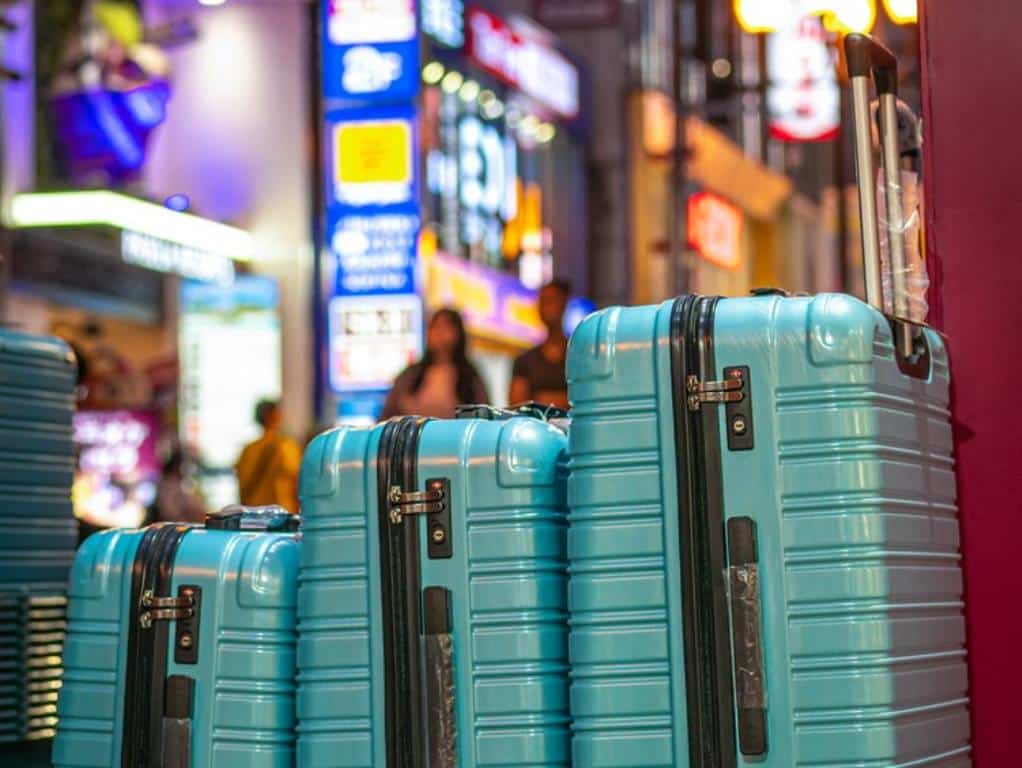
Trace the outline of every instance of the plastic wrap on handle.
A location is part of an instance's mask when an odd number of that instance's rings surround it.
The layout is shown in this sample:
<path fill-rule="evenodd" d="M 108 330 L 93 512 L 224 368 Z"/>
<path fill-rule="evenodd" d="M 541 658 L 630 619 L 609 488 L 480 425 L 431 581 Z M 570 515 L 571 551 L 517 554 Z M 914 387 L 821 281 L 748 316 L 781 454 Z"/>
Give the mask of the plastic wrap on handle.
<path fill-rule="evenodd" d="M 529 402 L 503 408 L 487 405 L 459 405 L 456 410 L 456 418 L 461 419 L 505 420 L 516 417 L 529 417 L 551 422 L 565 419 L 568 415 L 567 411 L 558 407 L 535 402 Z"/>
<path fill-rule="evenodd" d="M 888 314 L 922 324 L 926 322 L 928 314 L 927 294 L 929 286 L 929 279 L 920 243 L 921 216 L 921 189 L 917 173 L 901 170 L 900 175 L 900 185 L 892 193 L 900 197 L 901 205 L 893 208 L 887 205 L 886 196 L 891 193 L 891 185 L 887 179 L 877 179 L 878 208 L 882 213 L 880 243 L 883 283 L 884 311 Z M 899 259 L 893 258 L 892 243 L 900 246 Z M 901 218 L 895 222 L 889 219 L 895 209 L 900 212 Z"/>
<path fill-rule="evenodd" d="M 301 519 L 279 506 L 249 507 L 238 505 L 231 505 L 207 516 L 206 529 L 222 530 L 273 532 L 292 532 L 298 530 Z"/>
<path fill-rule="evenodd" d="M 451 592 L 443 587 L 429 587 L 424 590 L 423 600 L 425 624 L 423 642 L 425 658 L 429 768 L 457 768 L 457 739 L 454 670 L 454 650 L 451 629 Z"/>

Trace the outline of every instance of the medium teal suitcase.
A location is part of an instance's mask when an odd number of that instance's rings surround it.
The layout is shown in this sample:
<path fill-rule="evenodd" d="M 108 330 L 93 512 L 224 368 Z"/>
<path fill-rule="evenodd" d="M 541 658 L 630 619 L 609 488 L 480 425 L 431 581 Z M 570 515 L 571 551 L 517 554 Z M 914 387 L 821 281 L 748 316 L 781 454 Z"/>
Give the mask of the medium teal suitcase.
<path fill-rule="evenodd" d="M 250 510 L 234 507 L 210 517 L 204 528 L 162 523 L 142 530 L 114 530 L 93 534 L 81 547 L 72 570 L 63 682 L 58 701 L 58 724 L 53 753 L 54 766 L 64 768 L 294 768 L 295 607 L 299 558 L 295 518 L 276 508 Z"/>
<path fill-rule="evenodd" d="M 299 592 L 298 755 L 301 768 L 474 768 L 478 766 L 569 766 L 564 480 L 567 442 L 562 430 L 544 420 L 480 408 L 465 414 L 480 417 L 451 420 L 397 419 L 371 429 L 339 429 L 320 436 L 308 449 L 302 470 L 303 545 Z"/>

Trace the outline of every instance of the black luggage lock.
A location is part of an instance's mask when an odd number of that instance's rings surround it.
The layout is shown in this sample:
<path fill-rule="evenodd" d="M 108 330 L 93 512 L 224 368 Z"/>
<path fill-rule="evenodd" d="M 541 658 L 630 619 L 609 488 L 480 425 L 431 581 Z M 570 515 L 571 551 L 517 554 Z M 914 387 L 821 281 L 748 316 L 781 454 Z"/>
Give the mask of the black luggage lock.
<path fill-rule="evenodd" d="M 400 486 L 392 486 L 388 495 L 389 505 L 388 516 L 391 523 L 395 525 L 403 524 L 405 517 L 411 515 L 424 515 L 427 520 L 428 554 L 430 559 L 449 559 L 453 557 L 450 503 L 450 481 L 442 477 L 426 480 L 426 491 L 403 491 Z"/>

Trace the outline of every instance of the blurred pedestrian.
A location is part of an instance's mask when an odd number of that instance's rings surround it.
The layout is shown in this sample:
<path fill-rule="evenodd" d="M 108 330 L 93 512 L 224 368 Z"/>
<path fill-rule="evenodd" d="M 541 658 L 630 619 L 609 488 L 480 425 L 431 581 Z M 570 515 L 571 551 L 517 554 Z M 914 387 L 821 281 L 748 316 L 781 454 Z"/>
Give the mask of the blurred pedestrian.
<path fill-rule="evenodd" d="M 298 478 L 301 460 L 301 449 L 295 441 L 281 433 L 282 414 L 279 401 L 263 400 L 255 408 L 255 421 L 263 428 L 263 434 L 243 449 L 236 467 L 241 503 L 246 506 L 280 506 L 295 514 L 299 513 L 298 490 Z"/>
<path fill-rule="evenodd" d="M 175 451 L 163 465 L 161 477 L 158 483 L 155 504 L 155 521 L 162 522 L 203 523 L 207 512 L 205 506 L 185 470 L 184 455 L 179 451 Z"/>
<path fill-rule="evenodd" d="M 571 295 L 571 285 L 564 280 L 554 280 L 540 288 L 538 303 L 539 315 L 547 331 L 547 338 L 543 343 L 518 357 L 514 363 L 509 398 L 512 405 L 531 401 L 568 409 L 568 402 L 565 363 L 568 340 L 563 330 L 565 312 Z"/>
<path fill-rule="evenodd" d="M 397 377 L 384 405 L 382 419 L 400 415 L 416 415 L 438 418 L 452 418 L 459 404 L 488 404 L 488 397 L 482 378 L 467 356 L 467 336 L 461 315 L 453 309 L 440 309 L 431 317 L 427 330 L 426 351 L 422 360 L 410 366 Z"/>

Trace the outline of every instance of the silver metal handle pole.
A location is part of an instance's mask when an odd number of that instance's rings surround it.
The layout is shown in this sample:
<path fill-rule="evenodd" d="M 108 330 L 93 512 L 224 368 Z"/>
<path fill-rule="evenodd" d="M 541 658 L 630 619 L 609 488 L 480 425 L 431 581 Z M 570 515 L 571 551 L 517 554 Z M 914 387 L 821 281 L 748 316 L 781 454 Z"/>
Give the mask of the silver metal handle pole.
<path fill-rule="evenodd" d="M 897 105 L 897 96 L 892 93 L 880 94 L 881 138 L 886 185 L 885 202 L 887 225 L 889 265 L 893 303 L 893 313 L 895 317 L 904 320 L 910 319 L 907 294 L 904 231 L 904 213 L 901 194 L 900 159 Z M 907 357 L 912 355 L 914 350 L 912 328 L 906 324 L 900 324 L 897 342 L 902 354 Z"/>
<path fill-rule="evenodd" d="M 876 175 L 873 157 L 868 76 L 856 76 L 851 78 L 855 135 L 856 172 L 859 196 L 861 227 L 861 236 L 864 264 L 866 297 L 867 303 L 884 312 L 882 288 L 879 231 L 875 190 L 875 179 Z"/>

